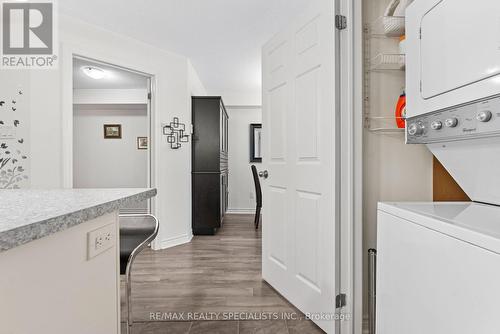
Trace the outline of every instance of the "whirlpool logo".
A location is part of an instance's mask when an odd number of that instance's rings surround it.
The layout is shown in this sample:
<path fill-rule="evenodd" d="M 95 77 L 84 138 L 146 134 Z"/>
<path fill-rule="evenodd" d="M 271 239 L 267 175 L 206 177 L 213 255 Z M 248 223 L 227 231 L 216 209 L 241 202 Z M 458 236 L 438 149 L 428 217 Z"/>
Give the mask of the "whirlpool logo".
<path fill-rule="evenodd" d="M 55 5 L 53 1 L 48 1 L 42 2 L 2 2 L 2 20 L 2 54 L 1 67 L 15 69 L 45 69 L 56 68 L 58 57 L 56 53 L 58 48 L 56 37 Z"/>

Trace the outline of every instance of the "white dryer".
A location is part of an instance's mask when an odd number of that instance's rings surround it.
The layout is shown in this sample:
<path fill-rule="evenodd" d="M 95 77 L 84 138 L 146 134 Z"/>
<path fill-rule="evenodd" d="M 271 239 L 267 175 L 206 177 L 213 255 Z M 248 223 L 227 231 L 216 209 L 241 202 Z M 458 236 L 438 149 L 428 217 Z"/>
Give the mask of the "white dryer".
<path fill-rule="evenodd" d="M 470 203 L 380 203 L 378 215 L 377 268 L 377 334 L 441 334 L 500 333 L 500 319 L 498 315 L 500 296 L 500 0 L 461 1 L 457 0 L 418 0 L 408 7 L 406 14 L 407 58 L 406 70 L 407 116 L 406 140 L 408 144 L 426 144 L 474 202 Z"/>

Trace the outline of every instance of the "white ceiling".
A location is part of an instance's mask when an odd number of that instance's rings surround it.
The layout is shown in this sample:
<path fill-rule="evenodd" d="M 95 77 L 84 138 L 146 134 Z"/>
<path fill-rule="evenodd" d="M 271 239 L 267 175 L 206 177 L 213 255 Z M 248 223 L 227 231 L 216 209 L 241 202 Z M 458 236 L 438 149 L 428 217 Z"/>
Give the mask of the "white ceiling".
<path fill-rule="evenodd" d="M 129 0 L 65 0 L 58 3 L 63 13 L 118 33 L 126 35 L 166 50 L 181 54 L 190 58 L 204 85 L 211 94 L 223 94 L 223 92 L 258 93 L 261 88 L 261 46 L 309 4 L 313 0 Z"/>
<path fill-rule="evenodd" d="M 142 75 L 120 69 L 115 67 L 93 62 L 86 60 L 75 58 L 73 62 L 73 88 L 76 89 L 147 89 L 147 77 Z M 95 66 L 105 71 L 105 77 L 101 79 L 93 79 L 86 75 L 81 68 L 86 66 Z"/>

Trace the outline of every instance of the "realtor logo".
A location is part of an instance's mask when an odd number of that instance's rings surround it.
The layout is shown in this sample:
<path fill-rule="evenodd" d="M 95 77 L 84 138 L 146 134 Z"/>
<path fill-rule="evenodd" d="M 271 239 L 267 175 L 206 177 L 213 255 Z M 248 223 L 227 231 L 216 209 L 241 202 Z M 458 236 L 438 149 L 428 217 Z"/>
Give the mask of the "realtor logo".
<path fill-rule="evenodd" d="M 2 59 L 1 64 L 2 68 L 28 69 L 41 68 L 55 68 L 57 57 L 54 52 L 57 48 L 55 37 L 54 2 L 2 2 Z"/>

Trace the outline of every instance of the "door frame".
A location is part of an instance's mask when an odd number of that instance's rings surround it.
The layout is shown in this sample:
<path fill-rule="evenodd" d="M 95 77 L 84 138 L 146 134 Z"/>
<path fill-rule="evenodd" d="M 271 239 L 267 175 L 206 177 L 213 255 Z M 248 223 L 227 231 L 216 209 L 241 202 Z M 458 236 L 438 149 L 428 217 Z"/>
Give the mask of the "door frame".
<path fill-rule="evenodd" d="M 69 189 L 73 188 L 73 123 L 74 119 L 73 102 L 73 58 L 79 58 L 116 67 L 128 71 L 143 75 L 148 78 L 148 90 L 152 93 L 147 106 L 149 119 L 148 130 L 150 139 L 148 143 L 149 148 L 148 171 L 148 187 L 155 188 L 158 178 L 158 166 L 159 146 L 160 134 L 157 130 L 155 124 L 158 124 L 158 115 L 156 112 L 157 98 L 156 89 L 156 74 L 150 69 L 145 67 L 139 62 L 123 60 L 120 55 L 98 53 L 93 49 L 63 43 L 61 49 L 61 85 L 62 127 L 61 147 L 62 155 L 62 188 Z M 150 211 L 153 215 L 157 215 L 157 208 L 155 198 L 151 198 L 149 202 L 149 207 Z"/>
<path fill-rule="evenodd" d="M 340 63 L 338 68 L 340 73 L 340 142 L 340 156 L 341 190 L 339 243 L 340 292 L 347 295 L 347 304 L 341 312 L 351 316 L 350 321 L 341 321 L 340 326 L 340 333 L 363 334 L 363 219 L 362 215 L 363 179 L 363 65 L 362 0 L 337 0 L 337 13 L 347 17 L 347 28 L 341 31 L 337 30 L 340 53 Z"/>

